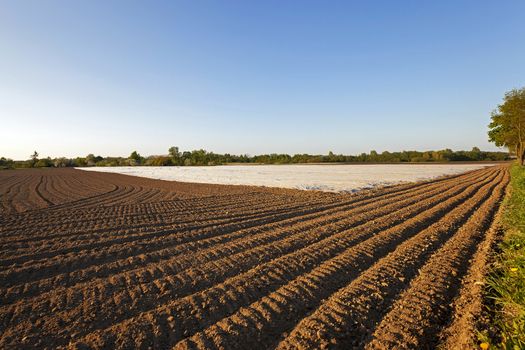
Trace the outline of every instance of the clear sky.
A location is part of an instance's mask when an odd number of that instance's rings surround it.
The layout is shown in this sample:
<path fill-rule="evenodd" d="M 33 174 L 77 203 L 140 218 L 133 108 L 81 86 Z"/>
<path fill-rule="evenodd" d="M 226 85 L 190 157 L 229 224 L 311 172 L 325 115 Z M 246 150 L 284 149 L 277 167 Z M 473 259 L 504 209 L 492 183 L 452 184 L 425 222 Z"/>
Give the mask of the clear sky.
<path fill-rule="evenodd" d="M 134 150 L 144 155 L 167 153 L 168 146 L 177 145 L 184 150 L 202 148 L 222 153 L 335 153 L 353 154 L 371 150 L 436 149 L 470 149 L 473 145 L 485 150 L 496 149 L 487 142 L 486 132 L 490 114 L 508 89 L 525 86 L 525 1 L 457 1 L 268 1 L 98 1 L 0 0 L 0 156 L 26 160 L 35 149 L 43 156 L 76 156 L 89 154 L 126 156 Z"/>

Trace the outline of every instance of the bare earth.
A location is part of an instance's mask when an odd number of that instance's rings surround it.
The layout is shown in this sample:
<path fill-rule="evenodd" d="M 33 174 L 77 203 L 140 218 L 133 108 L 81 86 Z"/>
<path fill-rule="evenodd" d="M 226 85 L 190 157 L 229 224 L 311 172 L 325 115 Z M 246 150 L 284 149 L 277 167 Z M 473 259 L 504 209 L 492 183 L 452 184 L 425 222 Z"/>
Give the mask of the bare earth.
<path fill-rule="evenodd" d="M 420 349 L 469 345 L 467 310 L 475 309 L 469 301 L 494 236 L 488 233 L 510 177 L 504 164 L 428 182 L 413 183 L 349 194 L 343 194 L 256 187 L 180 183 L 115 174 L 60 169 L 1 171 L 0 181 L 0 348 L 79 348 L 242 349 L 397 348 Z"/>

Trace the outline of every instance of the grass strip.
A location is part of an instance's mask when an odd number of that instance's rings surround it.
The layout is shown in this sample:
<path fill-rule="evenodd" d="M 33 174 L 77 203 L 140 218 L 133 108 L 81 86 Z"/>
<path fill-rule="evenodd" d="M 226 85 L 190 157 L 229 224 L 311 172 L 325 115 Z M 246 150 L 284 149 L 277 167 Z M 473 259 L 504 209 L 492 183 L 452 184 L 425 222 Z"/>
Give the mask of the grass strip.
<path fill-rule="evenodd" d="M 498 248 L 498 252 L 490 272 L 487 278 L 487 297 L 493 301 L 488 303 L 493 306 L 491 326 L 497 331 L 497 336 L 491 338 L 487 332 L 480 334 L 481 348 L 488 349 L 490 346 L 509 350 L 520 349 L 525 349 L 525 167 L 514 164 L 511 169 L 511 175 L 510 190 L 505 198 L 501 221 L 503 232 L 503 238 Z"/>

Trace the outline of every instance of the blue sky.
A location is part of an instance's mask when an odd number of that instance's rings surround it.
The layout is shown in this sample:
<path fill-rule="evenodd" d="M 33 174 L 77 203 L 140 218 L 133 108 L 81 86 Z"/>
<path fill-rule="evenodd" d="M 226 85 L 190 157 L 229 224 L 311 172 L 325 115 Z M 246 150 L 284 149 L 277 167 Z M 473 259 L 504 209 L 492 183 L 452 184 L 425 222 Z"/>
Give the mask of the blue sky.
<path fill-rule="evenodd" d="M 89 153 L 126 156 L 134 150 L 144 155 L 167 153 L 168 146 L 177 145 L 182 149 L 202 148 L 222 153 L 326 153 L 330 150 L 336 153 L 352 154 L 370 150 L 437 149 L 469 149 L 474 145 L 486 150 L 496 149 L 487 142 L 486 131 L 490 114 L 508 89 L 525 86 L 525 1 L 134 1 L 0 1 L 0 155 L 23 160 L 36 150 L 43 156 L 77 156 Z"/>

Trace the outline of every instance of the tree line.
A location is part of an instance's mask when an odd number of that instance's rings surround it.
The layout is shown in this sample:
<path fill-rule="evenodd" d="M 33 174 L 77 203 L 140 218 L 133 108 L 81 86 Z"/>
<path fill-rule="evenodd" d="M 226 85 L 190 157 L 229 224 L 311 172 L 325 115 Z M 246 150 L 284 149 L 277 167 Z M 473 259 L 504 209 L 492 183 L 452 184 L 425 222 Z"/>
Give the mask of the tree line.
<path fill-rule="evenodd" d="M 351 155 L 335 154 L 331 151 L 325 155 L 295 154 L 296 155 L 282 154 L 243 155 L 219 154 L 201 149 L 197 150 L 180 152 L 178 147 L 170 147 L 167 155 L 156 155 L 144 157 L 134 150 L 129 157 L 103 157 L 90 154 L 85 157 L 67 158 L 63 157 L 55 158 L 39 158 L 39 154 L 35 151 L 28 160 L 16 161 L 4 157 L 0 157 L 0 168 L 33 168 L 56 167 L 124 166 L 208 166 L 228 164 L 294 164 L 317 163 L 406 163 L 429 162 L 478 161 L 504 161 L 510 159 L 508 152 L 492 152 L 482 151 L 475 146 L 469 151 L 455 151 L 448 149 L 433 151 L 412 151 L 390 152 L 386 151 L 379 153 L 373 150 L 368 153 L 362 153 L 358 155 Z"/>
<path fill-rule="evenodd" d="M 368 153 L 362 153 L 358 155 L 346 155 L 330 152 L 326 155 L 294 154 L 265 154 L 252 156 L 244 155 L 219 154 L 201 149 L 197 150 L 180 152 L 178 147 L 170 147 L 167 155 L 161 155 L 144 157 L 134 150 L 129 157 L 103 157 L 90 154 L 85 157 L 67 158 L 63 157 L 55 158 L 39 158 L 39 154 L 35 151 L 28 160 L 16 161 L 0 156 L 0 169 L 21 168 L 115 166 L 195 166 L 216 165 L 236 163 L 243 164 L 292 164 L 315 163 L 405 163 L 428 162 L 473 161 L 504 161 L 516 157 L 520 165 L 525 165 L 525 88 L 511 90 L 506 93 L 502 103 L 492 113 L 488 131 L 489 141 L 494 142 L 496 146 L 508 148 L 509 152 L 485 152 L 474 146 L 470 151 L 453 151 L 449 149 L 434 151 L 413 151 L 391 152 L 386 151 L 379 153 L 373 150 Z"/>

